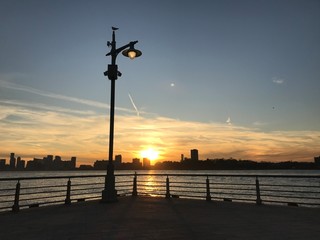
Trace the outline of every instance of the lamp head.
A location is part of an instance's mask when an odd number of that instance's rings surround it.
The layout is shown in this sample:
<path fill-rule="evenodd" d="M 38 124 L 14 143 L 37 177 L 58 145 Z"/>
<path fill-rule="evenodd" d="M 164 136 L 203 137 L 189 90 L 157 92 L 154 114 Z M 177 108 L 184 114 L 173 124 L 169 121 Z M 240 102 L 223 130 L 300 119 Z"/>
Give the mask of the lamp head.
<path fill-rule="evenodd" d="M 136 49 L 135 49 L 133 45 L 131 45 L 130 48 L 123 51 L 122 52 L 123 55 L 130 58 L 131 59 L 133 59 L 142 55 L 142 52 Z"/>

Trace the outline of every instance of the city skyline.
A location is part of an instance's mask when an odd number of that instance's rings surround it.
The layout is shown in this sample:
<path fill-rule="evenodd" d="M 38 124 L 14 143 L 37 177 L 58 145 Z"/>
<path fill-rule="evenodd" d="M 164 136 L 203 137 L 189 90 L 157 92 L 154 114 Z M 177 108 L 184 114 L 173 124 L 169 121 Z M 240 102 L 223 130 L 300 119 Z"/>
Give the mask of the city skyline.
<path fill-rule="evenodd" d="M 181 155 L 194 148 L 199 149 L 199 159 L 224 158 L 249 159 L 257 161 L 310 161 L 320 154 L 320 96 L 318 92 L 320 88 L 320 3 L 316 1 L 198 1 L 184 1 L 183 6 L 176 1 L 164 1 L 152 3 L 148 1 L 119 1 L 113 4 L 102 1 L 70 1 L 66 2 L 46 1 L 5 1 L 1 3 L 0 13 L 1 27 L 0 49 L 2 54 L 0 61 L 0 130 L 2 134 L 0 158 L 7 158 L 11 151 L 25 158 L 41 157 L 51 152 L 66 159 L 76 155 L 79 165 L 108 157 L 109 90 L 110 82 L 102 75 L 110 59 L 104 55 L 108 52 L 107 41 L 111 40 L 111 26 L 119 27 L 117 41 L 119 45 L 138 40 L 136 47 L 144 53 L 141 57 L 132 61 L 118 56 L 119 69 L 123 75 L 116 82 L 116 103 L 114 155 L 121 154 L 125 163 L 149 153 L 154 156 L 154 161 L 179 160 Z M 124 11 L 105 11 L 108 9 L 121 9 Z"/>
<path fill-rule="evenodd" d="M 228 158 L 230 159 L 199 159 L 199 151 L 196 149 L 190 149 L 190 157 L 185 157 L 182 153 L 180 161 L 165 161 L 152 163 L 151 159 L 145 158 L 133 158 L 131 162 L 122 162 L 122 155 L 116 155 L 114 161 L 115 170 L 251 170 L 272 170 L 279 169 L 312 170 L 319 169 L 320 165 L 320 156 L 313 157 L 313 161 L 305 162 L 292 161 L 272 162 L 258 162 L 251 160 Z M 59 156 L 48 155 L 41 158 L 34 158 L 31 160 L 23 160 L 20 155 L 16 157 L 14 153 L 10 153 L 10 157 L 8 163 L 7 163 L 6 159 L 0 159 L 0 171 L 62 171 L 85 170 L 106 170 L 109 160 L 96 160 L 94 163 L 77 165 L 77 159 L 75 156 L 68 160 L 64 160 Z"/>
<path fill-rule="evenodd" d="M 106 169 L 108 159 L 97 159 L 93 161 L 85 161 L 78 164 L 75 156 L 71 156 L 71 160 L 63 160 L 62 156 L 49 154 L 43 157 L 35 157 L 27 159 L 14 153 L 10 153 L 8 161 L 7 158 L 0 158 L 0 170 L 22 170 L 26 169 L 31 170 L 77 170 L 75 169 L 84 170 L 93 170 L 91 169 L 99 170 Z M 190 155 L 181 154 L 180 160 L 172 159 L 168 159 L 160 161 L 156 158 L 152 159 L 143 153 L 141 154 L 141 158 L 135 157 L 124 162 L 121 154 L 115 155 L 113 159 L 114 163 L 118 168 L 122 163 L 124 167 L 120 167 L 120 170 L 127 170 L 132 168 L 127 164 L 132 164 L 133 168 L 136 167 L 146 169 L 151 169 L 150 166 L 161 166 L 161 164 L 182 163 L 191 163 L 212 161 L 241 162 L 245 164 L 250 163 L 257 163 L 264 164 L 268 164 L 273 167 L 277 165 L 271 165 L 275 163 L 279 164 L 285 164 L 289 169 L 291 165 L 298 167 L 294 164 L 302 164 L 306 163 L 312 165 L 300 165 L 303 166 L 312 166 L 314 162 L 318 166 L 320 162 L 320 156 L 315 156 L 307 161 L 297 161 L 289 160 L 273 162 L 275 161 L 256 161 L 252 159 L 237 159 L 232 157 L 228 158 L 211 158 L 203 159 L 199 158 L 199 153 L 198 149 L 190 149 Z M 152 158 L 154 153 L 150 153 Z"/>

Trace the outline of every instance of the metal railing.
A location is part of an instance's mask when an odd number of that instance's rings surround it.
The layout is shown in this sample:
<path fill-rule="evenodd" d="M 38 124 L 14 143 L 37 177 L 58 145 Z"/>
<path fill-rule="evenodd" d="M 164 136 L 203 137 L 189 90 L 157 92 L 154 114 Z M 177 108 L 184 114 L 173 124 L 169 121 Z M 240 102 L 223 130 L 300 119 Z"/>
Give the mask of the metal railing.
<path fill-rule="evenodd" d="M 253 202 L 259 205 L 263 203 L 266 204 L 284 204 L 294 206 L 320 206 L 320 175 L 309 176 L 305 175 L 248 175 L 234 174 L 230 175 L 210 174 L 138 174 L 142 180 L 137 180 L 138 190 L 138 195 L 163 196 L 167 198 L 171 197 L 176 198 L 186 198 L 205 199 L 208 201 L 216 200 L 217 201 L 230 201 Z M 151 180 L 147 179 L 152 177 L 156 178 Z M 182 181 L 179 179 L 187 179 L 187 181 Z"/>
<path fill-rule="evenodd" d="M 116 174 L 116 188 L 119 196 L 155 196 L 169 198 L 183 198 L 204 199 L 207 201 L 229 201 L 252 202 L 258 204 L 284 204 L 292 206 L 309 206 L 320 207 L 320 175 L 251 175 L 231 174 L 227 175 L 215 174 L 160 174 L 136 173 L 134 174 Z M 72 204 L 70 203 L 97 199 L 101 199 L 101 193 L 104 187 L 105 175 L 84 175 L 80 176 L 35 177 L 15 178 L 0 178 L 0 211 L 12 211 L 17 212 L 21 209 L 57 204 Z"/>

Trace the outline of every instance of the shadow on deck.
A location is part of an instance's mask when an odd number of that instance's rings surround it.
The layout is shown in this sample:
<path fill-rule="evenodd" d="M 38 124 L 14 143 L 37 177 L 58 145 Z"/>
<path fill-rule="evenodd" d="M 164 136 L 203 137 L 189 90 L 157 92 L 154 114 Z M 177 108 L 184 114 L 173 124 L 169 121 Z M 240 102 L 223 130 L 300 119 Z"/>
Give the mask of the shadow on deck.
<path fill-rule="evenodd" d="M 319 239 L 320 233 L 320 208 L 303 208 L 263 205 L 259 206 L 251 204 L 228 202 L 213 202 L 185 199 L 172 199 L 141 197 L 122 197 L 117 203 L 103 204 L 97 201 L 81 202 L 70 205 L 52 206 L 23 210 L 17 214 L 9 212 L 0 214 L 0 240 L 19 239 L 49 239 L 88 239 L 92 240 L 101 239 L 229 239 L 309 239 Z"/>

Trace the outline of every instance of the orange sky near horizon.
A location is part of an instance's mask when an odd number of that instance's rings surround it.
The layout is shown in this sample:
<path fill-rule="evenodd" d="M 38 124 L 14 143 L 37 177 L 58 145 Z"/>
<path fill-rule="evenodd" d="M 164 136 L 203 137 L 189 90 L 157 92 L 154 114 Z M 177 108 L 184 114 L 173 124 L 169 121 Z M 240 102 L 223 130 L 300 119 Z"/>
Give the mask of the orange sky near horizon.
<path fill-rule="evenodd" d="M 313 161 L 314 157 L 320 155 L 320 67 L 320 1 L 258 1 L 254 0 L 230 1 L 184 1 L 182 10 L 180 1 L 76 1 L 25 1 L 3 0 L 0 9 L 1 28 L 0 49 L 0 130 L 1 136 L 0 159 L 8 159 L 11 151 L 25 160 L 59 154 L 66 161 L 73 156 L 77 157 L 77 164 L 92 164 L 97 160 L 108 159 L 110 82 L 104 74 L 110 63 L 108 41 L 112 40 L 112 26 L 119 28 L 114 34 L 118 49 L 133 41 L 138 41 L 135 47 L 142 52 L 142 56 L 132 61 L 119 53 L 116 63 L 121 74 L 116 82 L 114 155 L 122 154 L 123 162 L 131 162 L 133 158 L 143 158 L 149 149 L 153 149 L 154 161 L 180 161 L 182 155 L 190 157 L 190 149 L 198 149 L 200 159 L 230 158 L 260 161 Z M 108 9 L 121 9 L 121 11 L 108 11 Z"/>
<path fill-rule="evenodd" d="M 124 162 L 131 162 L 133 158 L 143 158 L 141 152 L 148 149 L 152 149 L 158 153 L 158 157 L 152 161 L 180 161 L 181 156 L 190 157 L 190 150 L 195 148 L 199 150 L 199 159 L 230 158 L 260 161 L 313 161 L 313 157 L 319 155 L 320 144 L 318 140 L 320 136 L 320 132 L 314 131 L 272 131 L 268 132 L 260 131 L 258 127 L 243 127 L 228 123 L 200 122 L 186 121 L 142 113 L 139 117 L 131 113 L 122 114 L 125 110 L 118 108 L 115 121 L 114 155 L 121 154 Z M 77 156 L 77 165 L 84 164 L 92 164 L 96 160 L 108 159 L 108 117 L 92 112 L 83 112 L 78 116 L 67 111 L 50 111 L 44 112 L 15 105 L 2 110 L 2 114 L 14 111 L 17 117 L 16 122 L 2 123 L 1 131 L 6 138 L 2 145 L 0 158 L 8 158 L 10 152 L 15 152 L 16 156 L 20 156 L 24 159 L 29 160 L 35 157 L 41 158 L 49 154 L 62 156 L 63 159 L 68 159 L 72 156 Z"/>

